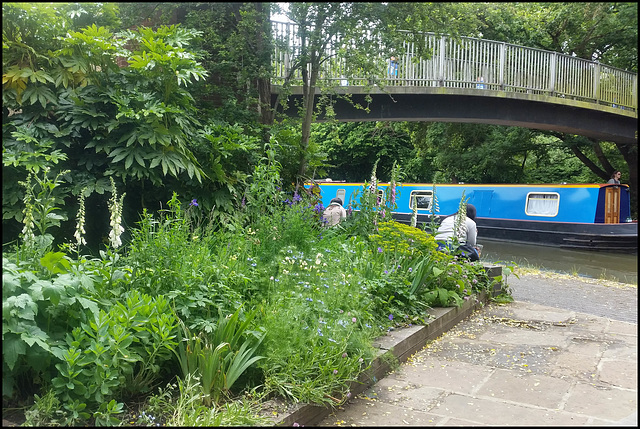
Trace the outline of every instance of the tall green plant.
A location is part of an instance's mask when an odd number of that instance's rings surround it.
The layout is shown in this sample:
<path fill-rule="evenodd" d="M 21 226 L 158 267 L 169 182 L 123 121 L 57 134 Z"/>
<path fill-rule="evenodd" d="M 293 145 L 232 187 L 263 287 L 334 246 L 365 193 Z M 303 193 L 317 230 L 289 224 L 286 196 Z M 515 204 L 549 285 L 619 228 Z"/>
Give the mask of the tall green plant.
<path fill-rule="evenodd" d="M 59 227 L 62 220 L 66 220 L 66 215 L 57 213 L 61 210 L 58 206 L 62 201 L 58 187 L 62 182 L 61 178 L 69 171 L 59 171 L 53 179 L 49 178 L 50 167 L 44 167 L 42 179 L 37 175 L 29 173 L 26 182 L 19 182 L 26 190 L 24 199 L 22 240 L 22 249 L 28 254 L 42 254 L 51 248 L 55 237 L 48 230 L 53 227 Z M 35 184 L 30 183 L 33 177 Z"/>
<path fill-rule="evenodd" d="M 223 395 L 229 395 L 231 389 L 240 376 L 253 364 L 264 357 L 256 355 L 256 351 L 266 334 L 248 330 L 250 325 L 255 316 L 256 310 L 244 315 L 244 320 L 241 320 L 241 306 L 230 316 L 219 315 L 216 327 L 211 334 L 194 335 L 181 320 L 181 331 L 179 339 L 179 344 L 175 353 L 178 359 L 182 374 L 185 379 L 192 375 L 199 377 L 204 403 L 208 406 L 218 403 Z"/>

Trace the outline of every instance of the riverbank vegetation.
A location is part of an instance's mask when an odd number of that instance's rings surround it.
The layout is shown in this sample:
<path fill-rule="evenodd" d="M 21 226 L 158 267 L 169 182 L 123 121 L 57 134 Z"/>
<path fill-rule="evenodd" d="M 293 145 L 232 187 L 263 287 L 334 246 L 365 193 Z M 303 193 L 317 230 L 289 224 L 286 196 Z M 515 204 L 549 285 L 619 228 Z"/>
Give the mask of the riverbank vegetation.
<path fill-rule="evenodd" d="M 91 222 L 79 207 L 74 241 L 56 249 L 52 246 L 50 215 L 58 211 L 51 194 L 57 184 L 45 178 L 24 184 L 33 198 L 26 201 L 23 234 L 13 251 L 3 251 L 3 394 L 16 407 L 23 407 L 27 425 L 111 425 L 123 423 L 177 425 L 260 424 L 260 403 L 275 396 L 289 401 L 338 405 L 350 396 L 348 386 L 376 357 L 372 341 L 383 333 L 400 326 L 425 323 L 428 307 L 460 305 L 474 293 L 492 290 L 493 283 L 480 263 L 468 263 L 455 256 L 438 252 L 431 233 L 390 220 L 391 193 L 382 205 L 366 185 L 356 211 L 335 228 L 323 227 L 321 203 L 312 196 L 278 192 L 279 176 L 277 167 L 262 181 L 248 204 L 237 216 L 254 219 L 229 231 L 210 228 L 212 219 L 200 210 L 197 198 L 182 202 L 174 195 L 158 218 L 145 212 L 125 247 L 121 241 L 122 199 L 114 185 L 109 207 L 111 222 L 108 245 L 95 258 L 83 253 L 84 226 Z"/>

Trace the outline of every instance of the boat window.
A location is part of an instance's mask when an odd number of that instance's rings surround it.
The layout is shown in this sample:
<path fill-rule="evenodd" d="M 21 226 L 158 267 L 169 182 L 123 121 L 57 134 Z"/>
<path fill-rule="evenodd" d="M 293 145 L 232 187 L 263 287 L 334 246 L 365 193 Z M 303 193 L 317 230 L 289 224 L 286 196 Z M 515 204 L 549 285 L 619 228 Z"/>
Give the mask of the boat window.
<path fill-rule="evenodd" d="M 346 204 L 345 197 L 346 193 L 345 189 L 338 189 L 336 193 L 336 197 L 341 199 L 343 202 L 343 204 Z"/>
<path fill-rule="evenodd" d="M 413 211 L 413 203 L 415 198 L 418 209 L 424 209 L 429 210 L 431 205 L 432 196 L 433 190 L 415 190 L 411 191 L 410 198 L 410 202 L 409 209 Z"/>
<path fill-rule="evenodd" d="M 527 198 L 525 212 L 527 215 L 534 216 L 557 216 L 559 205 L 559 193 L 540 193 L 528 193 Z"/>

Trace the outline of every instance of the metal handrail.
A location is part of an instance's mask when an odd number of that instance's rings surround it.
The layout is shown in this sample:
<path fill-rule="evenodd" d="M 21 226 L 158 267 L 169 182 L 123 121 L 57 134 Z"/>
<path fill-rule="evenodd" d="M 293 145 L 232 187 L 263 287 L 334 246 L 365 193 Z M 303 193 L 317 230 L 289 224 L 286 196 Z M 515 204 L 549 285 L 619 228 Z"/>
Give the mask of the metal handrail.
<path fill-rule="evenodd" d="M 560 53 L 489 40 L 466 37 L 452 37 L 425 32 L 425 45 L 431 57 L 418 56 L 415 43 L 404 41 L 402 50 L 397 59 L 397 74 L 390 75 L 386 66 L 390 59 L 380 56 L 377 69 L 346 76 L 344 59 L 337 57 L 335 51 L 327 52 L 327 56 L 334 56 L 333 60 L 324 62 L 319 79 L 339 85 L 365 86 L 376 80 L 386 86 L 441 87 L 528 93 L 583 101 L 637 112 L 637 74 L 603 64 Z M 291 70 L 292 62 L 301 49 L 301 43 L 297 35 L 297 24 L 271 21 L 276 46 L 272 60 L 273 72 L 272 83 L 282 85 Z M 301 74 L 299 70 L 290 77 L 291 85 L 301 85 Z M 335 49 L 335 45 L 327 49 Z"/>

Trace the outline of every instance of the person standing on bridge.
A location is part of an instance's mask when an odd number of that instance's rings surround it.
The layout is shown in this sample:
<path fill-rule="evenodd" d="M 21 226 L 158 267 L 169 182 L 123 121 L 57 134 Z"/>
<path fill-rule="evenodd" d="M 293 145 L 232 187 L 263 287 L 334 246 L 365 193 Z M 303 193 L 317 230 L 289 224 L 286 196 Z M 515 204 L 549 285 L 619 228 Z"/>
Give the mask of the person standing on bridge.
<path fill-rule="evenodd" d="M 621 173 L 619 170 L 615 170 L 611 176 L 611 179 L 606 183 L 611 184 L 620 184 Z"/>
<path fill-rule="evenodd" d="M 393 78 L 397 78 L 398 74 L 398 65 L 397 60 L 395 56 L 391 56 L 389 62 L 388 72 L 389 76 Z"/>

